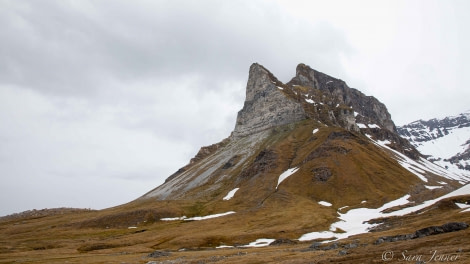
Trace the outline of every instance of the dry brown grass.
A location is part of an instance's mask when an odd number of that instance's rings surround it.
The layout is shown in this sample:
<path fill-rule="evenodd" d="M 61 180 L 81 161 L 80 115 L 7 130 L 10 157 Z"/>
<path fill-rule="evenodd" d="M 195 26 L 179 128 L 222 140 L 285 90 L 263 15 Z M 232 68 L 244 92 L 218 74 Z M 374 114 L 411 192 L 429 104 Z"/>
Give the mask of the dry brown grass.
<path fill-rule="evenodd" d="M 347 205 L 346 211 L 352 208 L 365 206 L 375 208 L 415 190 L 420 183 L 418 178 L 404 169 L 384 151 L 371 143 L 362 135 L 347 132 L 339 128 L 326 127 L 308 120 L 292 125 L 276 128 L 270 137 L 260 144 L 254 155 L 246 159 L 244 163 L 216 173 L 229 173 L 217 191 L 210 189 L 212 181 L 191 191 L 203 193 L 198 200 L 158 201 L 151 199 L 139 199 L 124 205 L 99 211 L 79 211 L 34 218 L 0 220 L 0 263 L 94 263 L 145 263 L 151 260 L 179 260 L 183 263 L 213 262 L 224 263 L 382 263 L 381 255 L 384 250 L 426 252 L 435 249 L 445 252 L 452 252 L 461 249 L 462 259 L 470 260 L 469 251 L 470 236 L 468 230 L 409 241 L 372 245 L 379 236 L 410 233 L 423 227 L 457 221 L 470 222 L 470 215 L 443 203 L 419 214 L 382 220 L 389 226 L 382 231 L 360 235 L 341 242 L 347 243 L 353 239 L 360 239 L 361 247 L 349 250 L 346 256 L 338 256 L 339 250 L 321 251 L 305 251 L 311 243 L 252 249 L 237 248 L 213 250 L 220 245 L 243 245 L 261 238 L 274 238 L 297 239 L 304 233 L 327 230 L 332 223 L 338 220 L 337 209 Z M 271 152 L 276 164 L 261 173 L 249 173 L 250 177 L 238 177 L 256 161 L 256 156 L 264 150 Z M 227 212 L 237 211 L 232 215 L 201 221 L 159 221 L 163 217 L 195 216 Z M 312 170 L 319 167 L 328 167 L 331 171 L 331 177 L 325 181 L 315 180 Z M 299 170 L 276 187 L 279 175 L 287 169 L 300 166 Z M 154 250 L 167 250 L 171 252 L 171 256 L 149 259 L 144 257 Z M 241 188 L 229 202 L 221 200 L 234 187 Z M 322 200 L 332 203 L 332 207 L 324 207 L 317 203 Z M 321 128 L 317 134 L 311 134 L 314 128 Z M 439 193 L 426 192 L 429 197 Z M 365 205 L 360 202 L 364 200 L 368 201 Z"/>

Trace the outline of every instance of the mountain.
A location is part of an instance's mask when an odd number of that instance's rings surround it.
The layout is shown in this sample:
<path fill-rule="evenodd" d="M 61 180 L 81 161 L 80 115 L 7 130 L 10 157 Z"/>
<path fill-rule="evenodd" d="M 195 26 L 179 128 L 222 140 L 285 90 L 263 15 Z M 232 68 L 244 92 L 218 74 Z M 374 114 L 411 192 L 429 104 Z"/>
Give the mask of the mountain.
<path fill-rule="evenodd" d="M 470 175 L 470 111 L 454 116 L 446 117 L 442 119 L 432 119 L 427 121 L 421 120 L 416 121 L 397 128 L 400 135 L 408 141 L 431 161 L 449 170 L 462 175 Z"/>
<path fill-rule="evenodd" d="M 206 263 L 219 261 L 225 263 L 305 263 L 306 259 L 321 263 L 366 263 L 389 260 L 390 255 L 384 255 L 384 250 L 400 248 L 400 252 L 418 254 L 438 249 L 453 258 L 457 251 L 463 261 L 468 260 L 470 249 L 469 211 L 470 195 L 469 175 L 455 173 L 427 160 L 408 140 L 401 137 L 385 105 L 375 98 L 350 87 L 343 81 L 315 70 L 304 64 L 298 64 L 294 78 L 283 84 L 268 69 L 257 63 L 250 66 L 244 105 L 238 113 L 233 132 L 222 141 L 202 148 L 189 163 L 168 177 L 165 182 L 137 199 L 126 204 L 99 211 L 79 210 L 44 210 L 41 215 L 21 214 L 0 220 L 0 260 L 11 261 L 21 259 L 28 263 L 62 263 L 66 260 L 75 263 L 139 263 L 157 258 L 162 263 Z M 384 244 L 395 240 L 393 247 Z M 276 245 L 263 250 L 257 247 Z"/>

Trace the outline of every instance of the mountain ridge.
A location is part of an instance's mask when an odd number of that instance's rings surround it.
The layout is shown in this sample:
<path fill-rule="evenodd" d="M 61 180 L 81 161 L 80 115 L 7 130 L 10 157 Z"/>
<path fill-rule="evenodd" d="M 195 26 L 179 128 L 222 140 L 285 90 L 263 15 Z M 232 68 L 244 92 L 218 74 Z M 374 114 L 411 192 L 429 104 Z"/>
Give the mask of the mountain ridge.
<path fill-rule="evenodd" d="M 427 120 L 418 120 L 402 126 L 398 127 L 398 131 L 401 136 L 406 139 L 412 144 L 430 160 L 440 165 L 456 172 L 470 174 L 470 110 L 460 114 L 441 118 L 435 118 Z"/>

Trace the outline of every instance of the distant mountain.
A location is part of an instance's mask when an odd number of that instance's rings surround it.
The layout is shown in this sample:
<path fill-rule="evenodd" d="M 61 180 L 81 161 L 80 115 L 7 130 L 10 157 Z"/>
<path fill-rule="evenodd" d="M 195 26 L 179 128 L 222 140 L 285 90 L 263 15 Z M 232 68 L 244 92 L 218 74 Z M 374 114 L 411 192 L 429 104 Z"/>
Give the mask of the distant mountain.
<path fill-rule="evenodd" d="M 432 119 L 427 121 L 419 120 L 397 128 L 400 135 L 405 138 L 424 155 L 426 155 L 427 159 L 445 168 L 458 174 L 470 175 L 470 111 L 454 116 L 452 116 L 441 119 Z"/>

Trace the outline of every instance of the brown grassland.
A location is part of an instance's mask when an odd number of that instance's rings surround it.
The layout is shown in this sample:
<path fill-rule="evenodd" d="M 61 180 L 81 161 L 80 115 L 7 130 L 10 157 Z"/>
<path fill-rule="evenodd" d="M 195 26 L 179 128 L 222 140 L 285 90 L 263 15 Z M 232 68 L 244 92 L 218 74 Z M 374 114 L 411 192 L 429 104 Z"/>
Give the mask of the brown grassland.
<path fill-rule="evenodd" d="M 358 235 L 338 241 L 339 248 L 328 250 L 313 250 L 309 248 L 315 241 L 301 242 L 296 239 L 308 232 L 328 230 L 331 224 L 338 221 L 338 210 L 345 206 L 350 206 L 340 212 L 359 207 L 376 208 L 407 193 L 412 195 L 411 200 L 418 201 L 439 196 L 450 190 L 444 188 L 432 190 L 425 189 L 419 179 L 399 165 L 390 155 L 370 142 L 365 136 L 332 127 L 325 127 L 310 121 L 302 121 L 294 126 L 290 125 L 275 129 L 270 137 L 260 144 L 259 150 L 243 164 L 239 164 L 223 171 L 228 175 L 218 190 L 211 189 L 211 181 L 188 192 L 188 198 L 195 193 L 202 193 L 199 199 L 166 200 L 138 199 L 127 204 L 99 211 L 65 211 L 61 214 L 0 218 L 0 263 L 145 263 L 152 261 L 159 263 L 384 263 L 386 258 L 394 257 L 387 263 L 417 263 L 417 259 L 427 261 L 434 253 L 447 256 L 451 263 L 470 263 L 470 229 L 404 241 L 373 244 L 379 237 L 393 235 L 408 234 L 425 227 L 441 225 L 450 222 L 470 222 L 470 212 L 461 213 L 455 202 L 469 202 L 470 196 L 450 198 L 410 215 L 377 220 L 381 225 L 373 232 Z M 259 248 L 246 248 L 241 246 L 260 238 L 284 239 L 293 243 Z M 237 212 L 222 217 L 198 221 L 161 221 L 164 217 L 199 216 L 228 212 Z M 328 168 L 332 175 L 326 180 L 315 180 L 311 172 L 318 168 Z M 295 167 L 301 168 L 276 188 L 279 175 L 287 169 Z M 449 186 L 458 187 L 456 183 L 435 175 L 430 175 L 428 184 L 432 185 L 439 181 L 447 181 Z M 241 188 L 231 200 L 223 202 L 222 198 L 235 187 Z M 153 258 L 147 255 L 157 250 L 170 254 Z M 319 201 L 329 201 L 332 207 L 320 206 Z M 347 249 L 342 246 L 355 243 L 357 247 Z M 230 248 L 215 249 L 220 245 L 234 246 Z M 319 133 L 311 134 L 314 128 L 320 128 Z M 198 168 L 197 162 L 187 170 Z"/>

